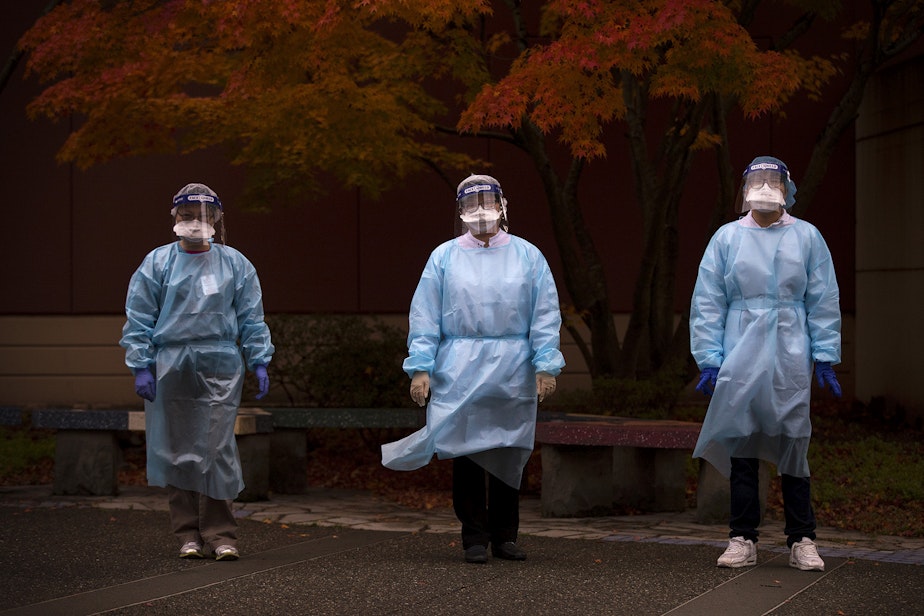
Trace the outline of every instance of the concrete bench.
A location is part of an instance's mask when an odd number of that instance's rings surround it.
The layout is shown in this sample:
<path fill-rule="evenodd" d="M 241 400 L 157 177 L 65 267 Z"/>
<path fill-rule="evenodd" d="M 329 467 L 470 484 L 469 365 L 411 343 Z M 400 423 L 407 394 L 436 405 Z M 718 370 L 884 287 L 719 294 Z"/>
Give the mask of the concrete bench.
<path fill-rule="evenodd" d="M 686 507 L 686 463 L 697 440 L 701 424 L 669 420 L 650 420 L 590 415 L 564 414 L 554 418 L 546 417 L 537 422 L 536 440 L 541 446 L 542 474 L 541 500 L 542 514 L 549 517 L 564 517 L 608 514 L 619 506 L 645 511 L 683 511 Z"/>
<path fill-rule="evenodd" d="M 542 515 L 549 517 L 570 517 L 606 514 L 621 506 L 649 512 L 686 510 L 686 468 L 700 432 L 701 423 L 670 420 L 650 420 L 592 415 L 540 413 L 535 440 L 540 444 L 542 467 L 541 503 Z M 730 498 L 729 482 L 709 462 L 699 460 L 695 520 L 708 524 L 728 522 Z M 760 478 L 762 513 L 765 508 L 770 477 L 769 464 L 761 461 Z"/>
<path fill-rule="evenodd" d="M 18 407 L 4 406 L 0 406 L 0 425 L 5 426 L 20 426 L 22 423 L 22 409 Z"/>
<path fill-rule="evenodd" d="M 118 475 L 122 454 L 118 439 L 119 432 L 143 432 L 145 428 L 144 411 L 119 409 L 105 410 L 71 409 L 43 409 L 32 412 L 32 427 L 56 430 L 55 474 L 52 493 L 61 495 L 78 494 L 113 495 L 118 493 Z M 241 408 L 234 424 L 246 488 L 237 499 L 245 502 L 268 499 L 269 484 L 270 434 L 272 430 L 272 416 L 261 409 Z"/>
<path fill-rule="evenodd" d="M 699 423 L 662 420 L 645 420 L 588 415 L 539 412 L 536 439 L 541 446 L 543 472 L 541 494 L 543 515 L 554 517 L 580 516 L 612 511 L 617 504 L 645 511 L 683 511 L 686 507 L 686 467 L 701 427 Z M 308 430 L 315 428 L 405 428 L 412 432 L 426 424 L 426 409 L 419 408 L 269 408 L 273 421 L 269 475 L 271 492 L 282 494 L 299 494 L 307 491 Z M 728 481 L 709 464 L 702 462 L 697 493 L 697 519 L 706 523 L 727 521 L 729 501 Z M 762 474 L 762 487 L 767 484 Z"/>
<path fill-rule="evenodd" d="M 314 428 L 406 428 L 412 431 L 422 427 L 426 420 L 426 410 L 419 408 L 290 408 L 267 408 L 272 415 L 273 429 L 271 437 L 270 488 L 273 492 L 283 494 L 299 494 L 307 491 L 307 469 L 308 459 L 307 430 Z"/>
<path fill-rule="evenodd" d="M 543 473 L 541 490 L 543 515 L 554 517 L 585 515 L 612 510 L 615 503 L 649 511 L 683 511 L 686 507 L 686 465 L 702 426 L 698 423 L 660 420 L 643 420 L 598 416 L 539 412 L 536 439 L 541 445 Z M 307 491 L 307 430 L 314 428 L 405 428 L 411 431 L 424 427 L 427 410 L 420 408 L 268 408 L 274 421 L 271 439 L 270 490 L 280 494 L 298 494 Z M 728 481 L 704 462 L 697 500 L 710 505 L 713 517 L 728 518 Z M 706 514 L 706 508 L 697 506 L 697 515 Z"/>

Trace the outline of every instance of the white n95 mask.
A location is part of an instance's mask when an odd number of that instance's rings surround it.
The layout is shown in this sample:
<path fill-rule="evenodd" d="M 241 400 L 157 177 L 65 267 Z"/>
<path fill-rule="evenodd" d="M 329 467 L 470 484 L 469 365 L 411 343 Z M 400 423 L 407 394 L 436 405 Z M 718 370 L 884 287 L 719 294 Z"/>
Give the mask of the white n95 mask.
<path fill-rule="evenodd" d="M 499 225 L 498 222 L 502 214 L 494 209 L 487 210 L 483 209 L 479 209 L 470 213 L 460 215 L 461 220 L 465 223 L 473 235 L 477 235 L 489 233 L 497 233 Z"/>
<path fill-rule="evenodd" d="M 176 224 L 173 229 L 174 233 L 178 236 L 197 243 L 212 238 L 215 233 L 215 228 L 211 225 L 198 220 L 191 220 L 187 221 L 182 221 Z"/>
<path fill-rule="evenodd" d="M 781 206 L 785 206 L 786 202 L 781 189 L 771 187 L 766 183 L 759 187 L 752 188 L 747 191 L 745 200 L 751 209 L 761 211 L 777 211 Z"/>

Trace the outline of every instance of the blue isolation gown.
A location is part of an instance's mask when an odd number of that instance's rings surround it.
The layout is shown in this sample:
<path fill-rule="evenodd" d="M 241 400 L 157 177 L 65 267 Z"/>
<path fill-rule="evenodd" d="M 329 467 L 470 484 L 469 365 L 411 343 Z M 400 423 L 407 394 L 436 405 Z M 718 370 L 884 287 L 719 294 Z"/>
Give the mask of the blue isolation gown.
<path fill-rule="evenodd" d="M 432 252 L 413 297 L 409 317 L 408 356 L 403 367 L 409 377 L 419 371 L 429 372 L 431 392 L 425 427 L 403 439 L 382 446 L 382 463 L 393 470 L 413 470 L 428 464 L 434 454 L 441 459 L 467 456 L 513 488 L 519 488 L 523 471 L 533 448 L 537 408 L 536 372 L 545 372 L 557 377 L 565 363 L 559 349 L 561 318 L 556 287 L 546 259 L 536 247 L 522 239 L 500 231 L 485 249 L 470 233 L 440 245 Z"/>
<path fill-rule="evenodd" d="M 156 374 L 156 400 L 145 402 L 148 484 L 156 486 L 172 486 L 205 494 L 214 499 L 232 500 L 245 488 L 233 429 L 242 392 L 245 361 L 248 370 L 271 361 L 274 348 L 263 311 L 261 289 L 255 268 L 238 250 L 216 243 L 205 253 L 186 253 L 178 242 L 157 248 L 148 254 L 130 280 L 126 303 L 127 319 L 120 344 L 126 349 L 126 364 L 133 369 L 148 367 Z"/>
<path fill-rule="evenodd" d="M 691 352 L 700 369 L 719 366 L 717 382 L 693 456 L 704 458 L 725 476 L 730 476 L 730 457 L 760 458 L 776 465 L 779 473 L 800 477 L 809 477 L 807 454 L 811 432 L 810 401 L 813 361 L 839 363 L 841 347 L 839 293 L 830 251 L 817 228 L 786 213 L 778 223 L 762 229 L 748 216 L 722 226 L 709 242 L 700 265 L 691 307 Z"/>

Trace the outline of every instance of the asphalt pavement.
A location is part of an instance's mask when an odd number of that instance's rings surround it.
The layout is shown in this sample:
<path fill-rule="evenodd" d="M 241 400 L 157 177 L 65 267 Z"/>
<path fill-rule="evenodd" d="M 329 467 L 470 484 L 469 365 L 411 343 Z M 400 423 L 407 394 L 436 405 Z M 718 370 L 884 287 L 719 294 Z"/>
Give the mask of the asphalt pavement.
<path fill-rule="evenodd" d="M 274 495 L 268 501 L 235 504 L 242 556 L 239 561 L 183 560 L 170 533 L 165 492 L 156 488 L 128 487 L 117 497 L 52 497 L 50 486 L 0 487 L 0 615 L 156 614 L 265 615 L 319 614 L 538 615 L 806 615 L 916 615 L 924 613 L 924 539 L 864 535 L 825 528 L 818 529 L 819 551 L 826 563 L 825 572 L 804 572 L 789 568 L 781 522 L 768 521 L 763 525 L 757 566 L 744 569 L 717 569 L 715 561 L 727 542 L 727 530 L 720 525 L 697 525 L 691 512 L 593 518 L 543 519 L 537 499 L 522 499 L 520 544 L 529 554 L 523 563 L 492 559 L 482 566 L 463 562 L 458 525 L 450 510 L 412 511 L 363 492 L 315 490 L 303 495 Z"/>

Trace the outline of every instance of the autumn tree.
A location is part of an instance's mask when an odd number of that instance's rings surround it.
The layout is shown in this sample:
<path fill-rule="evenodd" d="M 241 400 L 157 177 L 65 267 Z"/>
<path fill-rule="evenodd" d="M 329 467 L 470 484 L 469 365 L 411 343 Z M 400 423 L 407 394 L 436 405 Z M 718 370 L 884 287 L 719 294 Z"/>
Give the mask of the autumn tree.
<path fill-rule="evenodd" d="M 541 5 L 541 19 L 532 19 L 518 0 L 227 0 L 220 2 L 181 0 L 70 0 L 40 19 L 20 42 L 28 57 L 28 71 L 49 83 L 29 109 L 34 116 L 83 118 L 61 149 L 59 158 L 85 166 L 121 156 L 225 146 L 234 162 L 250 168 L 253 205 L 269 186 L 310 193 L 317 187 L 319 173 L 333 174 L 342 184 L 376 196 L 391 182 L 427 167 L 438 172 L 471 168 L 474 161 L 451 148 L 446 136 L 501 140 L 517 148 L 532 162 L 543 184 L 575 317 L 590 331 L 586 341 L 573 320 L 568 325 L 595 379 L 656 379 L 676 391 L 691 376 L 686 319 L 674 327 L 679 207 L 694 156 L 713 156 L 719 193 L 716 214 L 730 210 L 737 186 L 729 155 L 726 120 L 732 112 L 754 118 L 776 110 L 797 94 L 818 97 L 835 70 L 852 70 L 852 80 L 821 135 L 800 184 L 799 209 L 807 208 L 823 176 L 832 148 L 856 116 L 865 83 L 879 66 L 900 54 L 921 35 L 922 7 L 915 0 L 870 0 L 871 20 L 852 26 L 854 58 L 803 57 L 793 44 L 836 15 L 842 3 L 829 0 L 793 0 L 804 13 L 766 49 L 758 46 L 747 30 L 762 0 L 583 0 L 549 0 Z M 627 148 L 634 178 L 633 196 L 617 207 L 640 207 L 644 242 L 628 331 L 621 340 L 614 327 L 608 284 L 578 196 L 586 163 L 606 155 L 606 142 Z M 651 105 L 670 106 L 667 123 L 655 132 L 647 125 Z M 566 165 L 554 153 L 564 147 L 568 153 Z"/>

